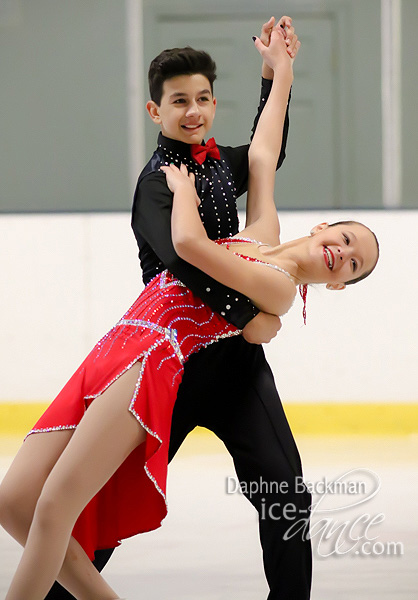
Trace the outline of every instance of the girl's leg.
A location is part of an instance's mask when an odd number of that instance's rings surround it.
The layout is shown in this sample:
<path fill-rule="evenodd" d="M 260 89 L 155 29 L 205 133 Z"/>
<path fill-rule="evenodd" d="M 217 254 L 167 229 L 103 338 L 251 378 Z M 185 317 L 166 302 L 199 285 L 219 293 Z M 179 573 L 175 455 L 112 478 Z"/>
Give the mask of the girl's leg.
<path fill-rule="evenodd" d="M 65 571 L 70 563 L 77 570 L 77 551 L 73 556 L 69 546 L 72 528 L 79 514 L 89 501 L 106 482 L 135 447 L 145 440 L 146 433 L 127 409 L 138 377 L 139 365 L 137 363 L 92 403 L 46 481 L 39 498 L 23 555 L 8 593 L 7 600 L 43 600 L 61 569 L 59 580 L 77 598 L 100 600 L 117 598 L 116 594 L 104 582 L 100 575 L 96 573 L 104 585 L 92 581 L 87 587 L 79 585 L 77 577 L 68 576 Z"/>
<path fill-rule="evenodd" d="M 23 546 L 25 546 L 36 505 L 47 477 L 73 435 L 73 429 L 53 432 L 34 434 L 28 437 L 21 447 L 0 485 L 0 523 L 9 534 Z M 62 570 L 59 577 L 63 584 L 75 581 L 81 590 L 88 590 L 93 584 L 97 587 L 103 584 L 103 579 L 75 539 L 71 538 Z"/>
<path fill-rule="evenodd" d="M 73 429 L 53 432 L 33 434 L 28 437 L 22 445 L 2 481 L 0 485 L 0 522 L 4 529 L 17 541 L 23 546 L 25 545 L 37 501 L 41 493 L 44 484 L 53 467 L 71 438 L 73 434 Z"/>

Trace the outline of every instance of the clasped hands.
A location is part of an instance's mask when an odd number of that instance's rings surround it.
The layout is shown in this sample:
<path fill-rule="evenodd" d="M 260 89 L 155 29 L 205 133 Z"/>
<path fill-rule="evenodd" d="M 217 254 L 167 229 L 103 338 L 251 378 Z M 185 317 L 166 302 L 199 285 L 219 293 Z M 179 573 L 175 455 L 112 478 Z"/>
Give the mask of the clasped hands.
<path fill-rule="evenodd" d="M 263 55 L 263 47 L 261 46 L 269 47 L 271 39 L 272 33 L 275 32 L 279 33 L 284 39 L 288 55 L 291 59 L 292 65 L 301 45 L 292 23 L 292 19 L 287 16 L 283 16 L 275 25 L 275 18 L 271 17 L 268 22 L 264 23 L 262 27 L 260 37 L 258 38 L 262 43 L 262 45 L 256 42 L 257 49 L 264 58 L 262 70 L 262 76 L 266 79 L 273 79 L 273 70 L 271 66 L 268 62 L 267 57 Z"/>

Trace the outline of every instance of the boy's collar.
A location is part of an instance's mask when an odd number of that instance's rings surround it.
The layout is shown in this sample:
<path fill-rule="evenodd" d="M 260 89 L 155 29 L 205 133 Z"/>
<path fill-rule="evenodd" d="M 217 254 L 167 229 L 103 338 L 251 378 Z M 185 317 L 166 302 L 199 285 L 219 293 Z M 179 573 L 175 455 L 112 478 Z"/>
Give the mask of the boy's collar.
<path fill-rule="evenodd" d="M 166 137 L 160 131 L 158 138 L 158 147 L 161 147 L 163 149 L 170 150 L 174 151 L 180 155 L 186 157 L 191 157 L 191 145 L 181 141 Z"/>

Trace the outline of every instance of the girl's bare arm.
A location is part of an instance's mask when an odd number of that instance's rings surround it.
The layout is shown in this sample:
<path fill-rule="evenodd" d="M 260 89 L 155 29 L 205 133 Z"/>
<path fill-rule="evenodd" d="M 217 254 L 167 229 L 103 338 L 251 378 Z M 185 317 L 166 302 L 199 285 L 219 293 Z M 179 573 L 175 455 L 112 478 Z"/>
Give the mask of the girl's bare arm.
<path fill-rule="evenodd" d="M 174 192 L 172 218 L 172 237 L 175 250 L 181 258 L 205 272 L 218 281 L 246 295 L 261 311 L 277 315 L 283 315 L 289 309 L 295 294 L 295 286 L 286 275 L 267 267 L 244 260 L 208 238 L 198 213 L 197 206 L 198 201 L 192 175 L 188 175 L 186 167 L 182 165 L 180 170 L 173 165 L 161 169 L 166 173 L 168 186 Z"/>
<path fill-rule="evenodd" d="M 287 52 L 287 47 L 282 32 L 274 28 L 271 35 L 270 47 L 266 47 L 256 38 L 255 43 L 264 60 L 274 70 L 274 78 L 271 92 L 258 124 L 249 152 L 249 187 L 247 199 L 247 213 L 246 228 L 242 234 L 261 239 L 266 242 L 277 245 L 279 236 L 279 224 L 274 199 L 275 170 L 281 146 L 283 126 L 290 89 L 293 79 L 292 61 Z"/>

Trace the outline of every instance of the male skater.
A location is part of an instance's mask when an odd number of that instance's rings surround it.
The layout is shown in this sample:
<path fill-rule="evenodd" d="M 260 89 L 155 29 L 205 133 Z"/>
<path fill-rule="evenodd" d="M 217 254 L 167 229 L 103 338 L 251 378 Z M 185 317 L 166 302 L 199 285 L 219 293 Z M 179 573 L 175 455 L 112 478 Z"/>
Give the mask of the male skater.
<path fill-rule="evenodd" d="M 234 461 L 236 472 L 244 491 L 255 488 L 250 483 L 261 483 L 259 491 L 247 496 L 259 513 L 259 524 L 265 572 L 270 589 L 268 600 L 303 600 L 310 597 L 311 563 L 310 543 L 300 532 L 287 536 L 292 524 L 308 519 L 310 498 L 308 493 L 295 493 L 295 478 L 302 475 L 299 456 L 260 343 L 271 341 L 281 324 L 277 317 L 260 313 L 244 296 L 220 284 L 182 260 L 175 253 L 171 239 L 171 215 L 172 194 L 168 189 L 165 176 L 159 169 L 160 165 L 184 163 L 196 176 L 196 187 L 201 202 L 199 211 L 208 234 L 212 239 L 228 237 L 238 232 L 236 198 L 246 191 L 248 175 L 248 146 L 218 148 L 210 141 L 207 146 L 200 146 L 212 126 L 217 101 L 213 96 L 215 65 L 207 53 L 186 48 L 164 51 L 150 64 L 149 77 L 151 100 L 146 104 L 151 119 L 161 127 L 157 149 L 139 177 L 133 204 L 132 225 L 140 250 L 139 255 L 145 284 L 166 267 L 209 306 L 243 331 L 243 335 L 220 341 L 193 355 L 187 363 L 173 414 L 170 444 L 170 460 L 189 432 L 199 425 L 210 429 L 224 442 Z M 295 55 L 299 46 L 289 17 L 283 17 L 277 25 L 283 28 L 291 56 Z M 272 72 L 263 64 L 261 98 L 254 128 L 271 89 Z M 73 598 L 56 585 L 48 596 L 48 600 Z M 261 39 L 268 46 L 274 18 L 263 25 Z M 97 552 L 97 567 L 101 568 L 110 554 L 112 550 Z M 287 116 L 278 168 L 284 160 L 288 126 Z"/>

